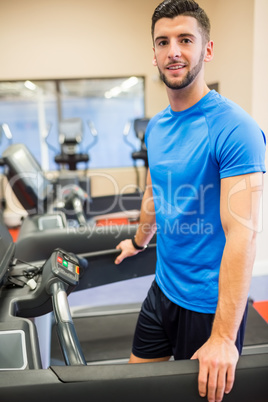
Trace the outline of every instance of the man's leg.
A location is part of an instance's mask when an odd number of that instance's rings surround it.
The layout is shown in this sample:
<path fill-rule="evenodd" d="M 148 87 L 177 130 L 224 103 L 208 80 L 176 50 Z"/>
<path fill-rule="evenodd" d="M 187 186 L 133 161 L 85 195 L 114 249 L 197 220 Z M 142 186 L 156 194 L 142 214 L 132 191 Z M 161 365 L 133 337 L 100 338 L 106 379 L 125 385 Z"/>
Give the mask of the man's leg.
<path fill-rule="evenodd" d="M 143 303 L 141 309 L 138 319 L 134 336 L 131 355 L 128 363 L 142 363 L 155 362 L 168 361 L 172 354 L 172 348 L 163 326 L 163 322 L 161 300 L 161 291 L 154 280 Z"/>
<path fill-rule="evenodd" d="M 141 358 L 137 357 L 132 353 L 131 352 L 130 358 L 128 363 L 143 363 L 158 362 L 167 361 L 169 360 L 171 356 L 161 357 L 163 358 L 146 359 Z"/>

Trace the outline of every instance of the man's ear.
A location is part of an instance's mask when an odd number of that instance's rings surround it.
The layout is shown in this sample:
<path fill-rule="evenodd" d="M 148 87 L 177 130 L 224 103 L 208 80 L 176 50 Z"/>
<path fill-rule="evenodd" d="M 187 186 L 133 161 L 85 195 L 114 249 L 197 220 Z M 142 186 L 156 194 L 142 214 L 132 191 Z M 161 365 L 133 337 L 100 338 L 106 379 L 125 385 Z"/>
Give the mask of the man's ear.
<path fill-rule="evenodd" d="M 204 62 L 209 62 L 213 59 L 214 53 L 214 45 L 213 41 L 209 41 L 206 46 L 206 50 L 204 60 Z"/>
<path fill-rule="evenodd" d="M 153 48 L 154 55 L 153 58 L 152 62 L 153 66 L 157 66 L 157 61 L 155 55 L 155 49 Z"/>

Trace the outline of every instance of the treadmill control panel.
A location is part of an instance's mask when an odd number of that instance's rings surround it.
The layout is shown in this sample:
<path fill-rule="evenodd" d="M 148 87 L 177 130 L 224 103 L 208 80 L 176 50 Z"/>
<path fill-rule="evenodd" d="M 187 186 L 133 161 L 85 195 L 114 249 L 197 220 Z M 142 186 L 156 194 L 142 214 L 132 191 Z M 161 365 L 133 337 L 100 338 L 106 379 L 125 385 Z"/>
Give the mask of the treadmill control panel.
<path fill-rule="evenodd" d="M 58 249 L 54 251 L 54 252 L 52 268 L 52 273 L 53 271 L 54 275 L 71 285 L 77 285 L 79 281 L 79 268 L 78 261 L 67 253 L 62 250 Z"/>

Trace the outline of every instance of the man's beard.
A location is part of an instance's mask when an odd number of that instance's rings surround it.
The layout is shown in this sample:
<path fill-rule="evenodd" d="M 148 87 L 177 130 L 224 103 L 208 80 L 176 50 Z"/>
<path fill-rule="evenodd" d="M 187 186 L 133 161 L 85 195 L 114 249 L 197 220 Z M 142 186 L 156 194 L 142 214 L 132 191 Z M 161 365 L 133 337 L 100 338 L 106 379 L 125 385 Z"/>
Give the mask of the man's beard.
<path fill-rule="evenodd" d="M 203 65 L 204 59 L 204 49 L 201 54 L 200 58 L 196 66 L 186 74 L 186 76 L 179 82 L 170 82 L 165 75 L 165 74 L 161 72 L 159 68 L 158 68 L 160 76 L 161 79 L 168 88 L 175 90 L 183 89 L 184 88 L 191 84 L 195 79 L 201 70 Z"/>

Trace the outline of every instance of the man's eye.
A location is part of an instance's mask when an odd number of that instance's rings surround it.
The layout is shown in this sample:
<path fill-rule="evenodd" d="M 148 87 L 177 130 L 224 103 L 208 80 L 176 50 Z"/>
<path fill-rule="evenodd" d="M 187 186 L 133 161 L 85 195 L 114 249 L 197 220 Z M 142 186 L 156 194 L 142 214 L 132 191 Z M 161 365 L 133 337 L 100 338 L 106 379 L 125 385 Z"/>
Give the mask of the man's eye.
<path fill-rule="evenodd" d="M 160 46 L 164 46 L 167 45 L 168 42 L 165 40 L 161 41 L 157 44 Z"/>
<path fill-rule="evenodd" d="M 184 40 L 183 38 L 181 42 L 184 43 L 188 44 L 193 42 L 189 39 L 187 38 L 186 38 L 184 38 Z"/>

